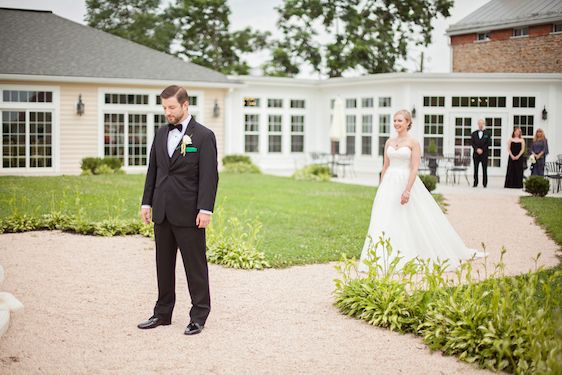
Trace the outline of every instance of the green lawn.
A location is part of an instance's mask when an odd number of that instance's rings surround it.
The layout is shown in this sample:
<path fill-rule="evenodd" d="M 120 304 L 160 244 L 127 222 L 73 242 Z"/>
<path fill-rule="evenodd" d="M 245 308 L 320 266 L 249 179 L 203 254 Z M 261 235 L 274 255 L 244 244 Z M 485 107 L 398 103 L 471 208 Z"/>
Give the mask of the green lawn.
<path fill-rule="evenodd" d="M 295 181 L 288 178 L 260 175 L 221 174 L 216 208 L 221 207 L 225 217 L 235 216 L 241 219 L 258 219 L 263 224 L 259 249 L 265 253 L 267 259 L 274 267 L 339 260 L 342 253 L 359 256 L 368 226 L 375 188 L 326 182 Z M 144 180 L 144 175 L 114 175 L 110 176 L 7 177 L 0 177 L 0 216 L 10 215 L 14 210 L 22 214 L 41 214 L 54 211 L 75 215 L 79 214 L 92 221 L 114 218 L 137 221 Z"/>
<path fill-rule="evenodd" d="M 562 199 L 550 197 L 522 197 L 520 200 L 522 207 L 528 211 L 546 231 L 553 240 L 562 248 Z"/>

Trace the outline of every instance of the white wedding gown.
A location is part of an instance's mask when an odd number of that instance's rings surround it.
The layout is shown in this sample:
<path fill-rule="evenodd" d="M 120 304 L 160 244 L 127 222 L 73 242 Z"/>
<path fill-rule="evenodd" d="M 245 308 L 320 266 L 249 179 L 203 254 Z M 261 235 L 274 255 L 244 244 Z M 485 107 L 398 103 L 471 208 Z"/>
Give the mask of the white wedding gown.
<path fill-rule="evenodd" d="M 396 148 L 388 146 L 387 153 L 390 163 L 388 168 L 378 189 L 374 200 L 368 234 L 363 248 L 359 265 L 359 270 L 364 272 L 368 270 L 363 261 L 369 257 L 369 250 L 372 242 L 376 243 L 384 231 L 384 238 L 389 239 L 393 250 L 392 257 L 396 256 L 398 250 L 403 258 L 400 262 L 398 268 L 411 259 L 418 257 L 422 259 L 441 260 L 448 259 L 449 270 L 459 265 L 459 261 L 486 255 L 483 253 L 467 248 L 445 216 L 437 203 L 417 176 L 411 191 L 409 202 L 401 206 L 400 199 L 405 189 L 410 173 L 410 165 L 411 149 L 407 147 Z M 381 258 L 380 247 L 377 251 L 377 256 Z"/>

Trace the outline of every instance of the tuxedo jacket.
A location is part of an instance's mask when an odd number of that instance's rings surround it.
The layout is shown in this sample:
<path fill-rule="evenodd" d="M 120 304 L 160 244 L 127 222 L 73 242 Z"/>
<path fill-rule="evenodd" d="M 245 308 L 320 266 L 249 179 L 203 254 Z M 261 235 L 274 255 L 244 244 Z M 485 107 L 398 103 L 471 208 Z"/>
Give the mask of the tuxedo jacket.
<path fill-rule="evenodd" d="M 201 209 L 213 212 L 218 182 L 217 148 L 215 135 L 211 130 L 198 123 L 192 117 L 184 134 L 190 136 L 192 143 L 186 153 L 182 155 L 180 151 L 181 139 L 172 156 L 169 157 L 167 145 L 169 131 L 167 126 L 163 126 L 157 130 L 151 149 L 142 202 L 142 205 L 152 205 L 152 220 L 159 225 L 165 218 L 172 224 L 177 226 L 196 227 L 196 216 Z"/>
<path fill-rule="evenodd" d="M 490 146 L 491 142 L 490 134 L 485 130 L 483 132 L 482 138 L 479 138 L 478 131 L 474 131 L 471 135 L 471 143 L 473 150 L 473 156 L 479 156 L 484 157 L 488 156 Z M 479 148 L 483 150 L 483 155 L 478 155 L 476 151 Z"/>

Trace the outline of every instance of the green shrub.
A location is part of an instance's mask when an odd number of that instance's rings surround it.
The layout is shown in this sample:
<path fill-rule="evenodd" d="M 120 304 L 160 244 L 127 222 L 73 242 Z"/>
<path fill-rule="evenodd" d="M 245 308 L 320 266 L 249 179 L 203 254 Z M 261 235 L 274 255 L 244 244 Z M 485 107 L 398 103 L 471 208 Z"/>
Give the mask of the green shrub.
<path fill-rule="evenodd" d="M 103 164 L 101 165 L 95 169 L 94 174 L 99 175 L 101 175 L 114 174 L 114 170 L 112 168 L 105 164 Z"/>
<path fill-rule="evenodd" d="M 429 192 L 431 192 L 436 189 L 437 180 L 436 176 L 428 175 L 420 175 L 418 176 L 425 186 Z"/>
<path fill-rule="evenodd" d="M 252 164 L 252 162 L 249 156 L 245 155 L 240 155 L 234 154 L 232 155 L 227 155 L 223 157 L 222 162 L 224 166 L 229 165 L 227 164 L 239 163 Z"/>
<path fill-rule="evenodd" d="M 227 267 L 241 269 L 260 269 L 269 268 L 270 264 L 266 261 L 264 253 L 258 250 L 258 235 L 261 229 L 261 223 L 256 220 L 245 223 L 242 223 L 237 217 L 230 217 L 228 220 L 224 221 L 222 210 L 219 210 L 213 214 L 213 222 L 209 227 L 207 231 L 207 249 L 208 261 L 215 264 L 223 265 Z"/>
<path fill-rule="evenodd" d="M 322 181 L 329 181 L 331 177 L 331 172 L 329 167 L 324 165 L 312 164 L 307 166 L 296 171 L 292 176 L 294 179 L 299 180 Z"/>
<path fill-rule="evenodd" d="M 444 351 L 447 355 L 455 355 L 464 361 L 475 363 L 484 368 L 520 374 L 555 373 L 560 370 L 562 354 L 562 268 L 546 271 L 532 272 L 516 277 L 503 277 L 503 249 L 501 260 L 488 279 L 482 281 L 472 278 L 472 263 L 464 262 L 456 271 L 453 278 L 445 274 L 446 262 L 432 262 L 414 259 L 399 268 L 400 256 L 392 256 L 392 247 L 389 239 L 382 237 L 370 248 L 371 260 L 365 261 L 369 271 L 359 279 L 356 260 L 344 258 L 338 267 L 340 277 L 336 281 L 335 304 L 344 314 L 364 320 L 371 324 L 397 331 L 419 334 L 431 349 Z"/>
<path fill-rule="evenodd" d="M 245 173 L 251 173 L 260 174 L 261 172 L 259 168 L 255 165 L 250 163 L 250 164 L 243 162 L 235 162 L 233 163 L 229 163 L 224 165 L 223 172 L 232 173 L 242 174 Z"/>
<path fill-rule="evenodd" d="M 90 171 L 92 175 L 96 169 L 102 164 L 101 158 L 97 157 L 86 157 L 82 159 L 81 164 L 81 170 L 84 171 Z"/>
<path fill-rule="evenodd" d="M 124 174 L 124 172 L 121 168 L 122 166 L 122 162 L 119 158 L 109 157 L 104 158 L 94 157 L 87 157 L 82 159 L 81 163 L 82 175 L 86 176 L 94 174 Z"/>
<path fill-rule="evenodd" d="M 541 176 L 530 176 L 524 181 L 525 191 L 533 195 L 534 196 L 538 196 L 542 197 L 546 196 L 550 188 L 550 184 L 548 179 Z"/>

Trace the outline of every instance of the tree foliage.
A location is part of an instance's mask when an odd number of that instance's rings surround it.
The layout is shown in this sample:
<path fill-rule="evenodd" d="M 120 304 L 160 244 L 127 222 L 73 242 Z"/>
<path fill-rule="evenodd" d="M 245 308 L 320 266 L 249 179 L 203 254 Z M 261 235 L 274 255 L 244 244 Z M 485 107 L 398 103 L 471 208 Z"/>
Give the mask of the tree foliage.
<path fill-rule="evenodd" d="M 168 22 L 164 16 L 164 10 L 160 8 L 160 0 L 86 0 L 86 5 L 87 11 L 85 19 L 89 26 L 96 28 L 163 52 L 169 52 L 170 46 L 175 35 L 176 31 L 175 27 L 172 23 Z"/>
<path fill-rule="evenodd" d="M 412 43 L 426 46 L 431 42 L 432 20 L 439 15 L 447 17 L 454 0 L 285 0 L 284 4 L 277 8 L 280 17 L 278 23 L 284 37 L 273 43 L 271 54 L 271 60 L 264 65 L 264 72 L 269 75 L 292 76 L 299 73 L 302 65 L 309 64 L 314 71 L 333 77 L 338 77 L 348 70 L 359 70 L 370 74 L 397 71 L 397 63 L 402 58 L 406 58 L 408 46 Z"/>

